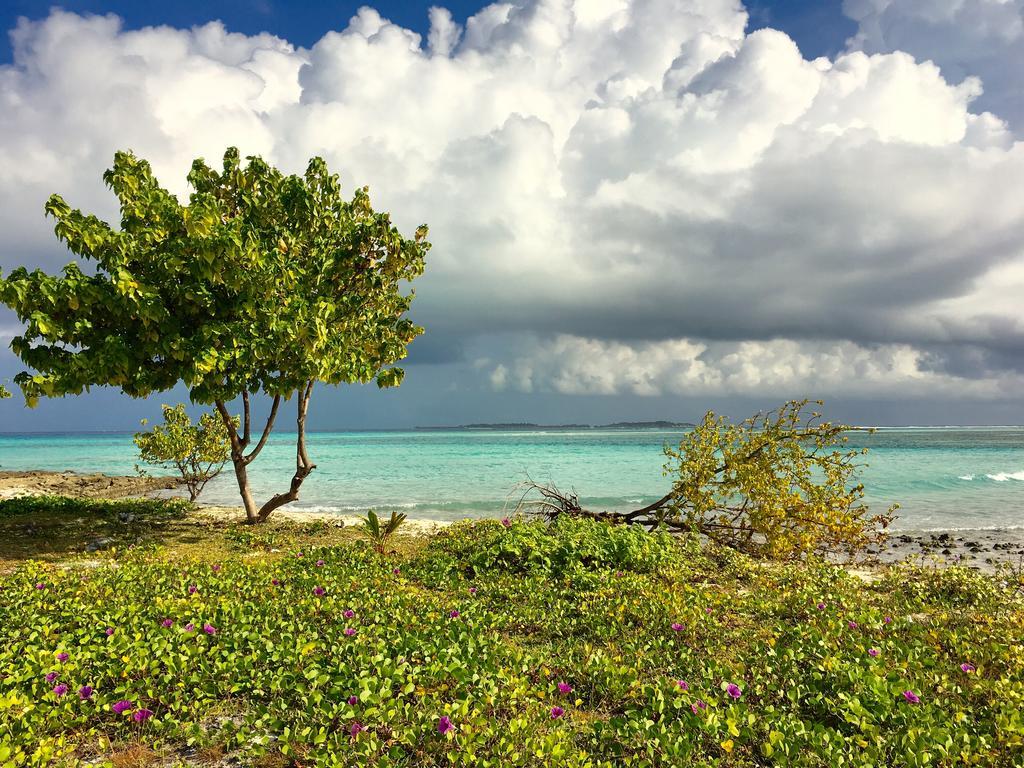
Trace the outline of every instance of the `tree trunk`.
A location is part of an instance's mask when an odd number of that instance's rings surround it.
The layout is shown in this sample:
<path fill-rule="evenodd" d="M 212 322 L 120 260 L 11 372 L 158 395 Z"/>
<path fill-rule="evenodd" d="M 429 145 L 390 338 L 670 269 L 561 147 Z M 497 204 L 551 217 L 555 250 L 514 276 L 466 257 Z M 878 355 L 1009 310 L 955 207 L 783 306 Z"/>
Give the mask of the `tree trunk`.
<path fill-rule="evenodd" d="M 297 402 L 297 420 L 296 469 L 287 492 L 273 496 L 259 509 L 256 522 L 264 522 L 274 510 L 299 498 L 300 488 L 304 480 L 316 467 L 310 460 L 306 450 L 305 435 L 305 427 L 308 408 L 314 381 L 310 380 L 299 394 Z"/>
<path fill-rule="evenodd" d="M 266 516 L 261 517 L 252 495 L 247 473 L 247 467 L 257 456 L 265 444 L 272 430 L 281 399 L 280 395 L 275 395 L 269 416 L 260 440 L 253 450 L 246 454 L 245 450 L 251 439 L 250 427 L 251 421 L 250 401 L 248 391 L 243 391 L 243 433 L 240 437 L 234 421 L 231 416 L 224 401 L 218 400 L 215 404 L 228 432 L 231 448 L 231 459 L 246 515 L 246 524 L 255 524 L 264 520 Z M 311 383 L 307 390 L 311 389 Z"/>

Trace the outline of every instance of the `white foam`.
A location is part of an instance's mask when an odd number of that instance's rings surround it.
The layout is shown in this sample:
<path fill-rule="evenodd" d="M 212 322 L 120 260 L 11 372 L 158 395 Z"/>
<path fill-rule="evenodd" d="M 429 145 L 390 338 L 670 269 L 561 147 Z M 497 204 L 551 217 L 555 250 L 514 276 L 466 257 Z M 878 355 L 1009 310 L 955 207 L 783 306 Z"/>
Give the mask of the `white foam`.
<path fill-rule="evenodd" d="M 1024 470 L 1011 473 L 1003 472 L 992 474 L 987 474 L 986 477 L 997 482 L 1005 482 L 1011 480 L 1024 481 Z"/>
<path fill-rule="evenodd" d="M 975 476 L 972 474 L 967 474 L 969 475 L 958 476 L 958 479 L 966 481 L 973 481 Z"/>

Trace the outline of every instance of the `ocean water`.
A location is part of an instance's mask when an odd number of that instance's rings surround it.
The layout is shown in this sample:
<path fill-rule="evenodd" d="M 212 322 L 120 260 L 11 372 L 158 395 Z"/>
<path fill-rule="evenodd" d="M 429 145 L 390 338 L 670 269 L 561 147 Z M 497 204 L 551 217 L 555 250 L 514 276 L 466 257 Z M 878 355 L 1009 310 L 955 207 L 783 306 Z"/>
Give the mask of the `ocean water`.
<path fill-rule="evenodd" d="M 527 478 L 574 489 L 590 508 L 630 510 L 661 497 L 669 486 L 662 472 L 662 445 L 679 441 L 679 431 L 583 431 L 520 432 L 408 431 L 314 433 L 308 436 L 308 450 L 318 469 L 303 484 L 301 500 L 291 508 L 348 513 L 397 508 L 416 518 L 447 519 L 496 515 L 516 505 L 516 485 Z M 903 505 L 894 528 L 906 530 L 1024 528 L 1024 428 L 885 428 L 873 434 L 854 433 L 849 444 L 870 448 L 862 476 L 870 503 L 881 511 L 894 501 Z M 0 434 L 0 469 L 41 469 L 132 474 L 135 467 L 135 451 L 129 434 Z M 294 434 L 275 434 L 249 472 L 258 501 L 286 488 L 294 467 Z M 212 504 L 240 504 L 230 467 L 205 490 L 201 501 Z"/>

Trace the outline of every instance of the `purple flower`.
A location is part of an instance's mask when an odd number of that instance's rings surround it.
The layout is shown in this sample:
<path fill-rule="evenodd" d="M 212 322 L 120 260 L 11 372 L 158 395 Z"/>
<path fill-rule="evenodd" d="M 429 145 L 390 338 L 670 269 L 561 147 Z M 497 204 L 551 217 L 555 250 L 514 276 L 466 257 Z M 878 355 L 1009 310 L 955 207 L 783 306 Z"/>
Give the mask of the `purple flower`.
<path fill-rule="evenodd" d="M 729 696 L 735 700 L 737 700 L 741 697 L 742 693 L 740 687 L 733 683 L 729 683 L 726 688 L 726 691 Z"/>
<path fill-rule="evenodd" d="M 510 518 L 506 516 L 501 519 L 501 525 L 507 528 L 511 527 L 511 522 Z"/>
<path fill-rule="evenodd" d="M 217 633 L 217 630 L 212 624 L 206 623 L 203 626 L 203 631 L 209 635 L 213 635 Z"/>
<path fill-rule="evenodd" d="M 556 706 L 551 707 L 550 714 L 551 719 L 558 719 L 564 714 L 565 710 L 561 707 L 556 705 Z"/>
<path fill-rule="evenodd" d="M 36 584 L 35 585 L 35 589 L 39 590 L 43 590 L 46 586 L 44 582 L 40 582 Z"/>
<path fill-rule="evenodd" d="M 219 572 L 221 569 L 221 565 L 217 564 L 213 564 L 211 567 L 214 572 Z M 140 711 L 144 711 L 146 710 L 142 710 Z"/>
<path fill-rule="evenodd" d="M 343 630 L 343 634 L 346 636 L 350 637 L 355 635 L 357 631 L 353 628 L 349 627 Z"/>
<path fill-rule="evenodd" d="M 322 596 L 326 593 L 324 588 L 320 586 L 316 586 L 313 590 L 314 595 L 318 596 Z"/>
<path fill-rule="evenodd" d="M 112 709 L 115 713 L 120 714 L 133 708 L 133 702 L 129 700 L 121 700 L 116 702 L 112 705 Z"/>
<path fill-rule="evenodd" d="M 354 721 L 351 725 L 349 729 L 350 736 L 354 739 L 357 738 L 359 733 L 366 729 L 358 721 Z"/>
<path fill-rule="evenodd" d="M 275 586 L 280 585 L 280 580 L 276 578 L 274 578 L 271 583 Z"/>
<path fill-rule="evenodd" d="M 684 630 L 685 629 L 684 625 L 683 625 L 679 623 L 672 623 L 671 625 L 671 629 L 676 632 L 679 632 Z"/>
<path fill-rule="evenodd" d="M 475 595 L 476 594 L 478 590 L 475 586 L 471 586 L 468 591 L 471 595 Z"/>
<path fill-rule="evenodd" d="M 94 690 L 91 686 L 87 685 L 83 685 L 78 691 L 79 698 L 83 700 L 87 700 L 91 699 Z"/>
<path fill-rule="evenodd" d="M 59 672 L 50 672 L 45 675 L 45 679 L 48 684 L 52 683 L 56 680 L 59 675 Z"/>
<path fill-rule="evenodd" d="M 971 673 L 976 671 L 976 667 L 974 665 L 965 662 L 960 665 L 961 670 L 966 673 Z"/>
<path fill-rule="evenodd" d="M 685 691 L 689 690 L 690 687 L 687 681 L 683 680 L 676 680 L 676 684 L 679 689 Z"/>
<path fill-rule="evenodd" d="M 705 609 L 706 614 L 710 614 L 714 611 L 713 610 L 710 606 Z"/>
<path fill-rule="evenodd" d="M 354 610 L 350 609 L 346 609 L 343 613 L 343 616 L 348 619 L 354 618 L 355 614 Z"/>
<path fill-rule="evenodd" d="M 304 555 L 305 554 L 301 551 L 298 551 L 296 555 L 297 558 L 302 558 Z"/>
<path fill-rule="evenodd" d="M 358 697 L 354 695 L 353 695 L 348 698 L 348 704 L 351 706 L 355 706 L 358 702 Z"/>
<path fill-rule="evenodd" d="M 198 589 L 196 585 L 190 585 L 188 588 L 188 593 L 191 594 L 197 593 Z"/>
<path fill-rule="evenodd" d="M 392 573 L 397 576 L 398 575 L 400 574 L 400 570 L 398 567 L 394 567 L 396 568 L 393 568 Z"/>
<path fill-rule="evenodd" d="M 619 570 L 615 572 L 615 576 L 620 578 L 624 575 L 623 571 Z"/>
<path fill-rule="evenodd" d="M 319 559 L 315 562 L 317 567 L 321 567 L 325 565 L 325 561 L 323 559 Z"/>
<path fill-rule="evenodd" d="M 165 618 L 161 623 L 164 628 L 169 628 L 173 626 L 174 622 L 169 618 Z"/>
<path fill-rule="evenodd" d="M 880 652 L 877 648 L 871 648 L 868 650 L 868 654 L 872 657 L 876 657 L 878 656 Z"/>
<path fill-rule="evenodd" d="M 883 621 L 886 625 L 892 623 L 893 619 L 891 616 L 888 616 L 884 617 Z"/>
<path fill-rule="evenodd" d="M 108 637 L 113 635 L 115 631 L 113 627 L 107 627 L 105 631 L 105 633 Z"/>
<path fill-rule="evenodd" d="M 818 602 L 816 607 L 820 612 L 820 610 L 824 610 L 826 608 L 826 604 L 823 602 Z"/>
<path fill-rule="evenodd" d="M 706 709 L 706 704 L 701 699 L 697 699 L 691 706 L 692 713 L 697 715 L 698 711 Z"/>
<path fill-rule="evenodd" d="M 910 690 L 906 690 L 902 694 L 905 700 L 910 703 L 915 704 L 920 703 L 920 698 L 914 692 Z"/>
<path fill-rule="evenodd" d="M 62 652 L 56 655 L 57 660 L 63 663 L 67 661 L 69 657 L 68 653 Z"/>
<path fill-rule="evenodd" d="M 858 625 L 857 624 L 856 622 L 852 621 L 848 621 L 848 627 L 851 629 L 856 629 Z"/>
<path fill-rule="evenodd" d="M 62 683 L 57 685 L 53 688 L 53 692 L 57 697 L 62 696 L 66 694 L 68 690 L 68 686 Z"/>
<path fill-rule="evenodd" d="M 457 610 L 452 609 L 449 613 L 449 617 L 455 619 L 453 618 L 457 618 L 460 616 L 460 612 Z"/>
<path fill-rule="evenodd" d="M 194 631 L 196 629 L 195 628 L 194 624 L 190 622 L 190 623 L 186 624 L 184 628 L 185 631 L 190 633 Z"/>
<path fill-rule="evenodd" d="M 454 729 L 454 726 L 448 716 L 441 716 L 437 724 L 437 729 L 440 735 L 444 735 Z"/>
<path fill-rule="evenodd" d="M 573 691 L 573 686 L 564 682 L 559 682 L 557 685 L 559 692 L 564 695 L 567 695 Z"/>
<path fill-rule="evenodd" d="M 133 713 L 133 719 L 137 722 L 141 723 L 153 716 L 154 712 L 150 710 L 145 708 L 141 708 Z"/>

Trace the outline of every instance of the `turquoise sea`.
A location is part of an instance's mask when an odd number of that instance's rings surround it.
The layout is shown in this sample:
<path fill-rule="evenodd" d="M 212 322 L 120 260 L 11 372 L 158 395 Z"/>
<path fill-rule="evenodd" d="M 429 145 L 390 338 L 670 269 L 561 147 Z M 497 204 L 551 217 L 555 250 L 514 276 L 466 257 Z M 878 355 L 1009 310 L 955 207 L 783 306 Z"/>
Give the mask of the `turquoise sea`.
<path fill-rule="evenodd" d="M 574 489 L 591 508 L 628 509 L 655 500 L 669 487 L 661 473 L 663 444 L 678 442 L 681 432 L 583 430 L 579 431 L 400 431 L 313 433 L 309 437 L 309 452 L 318 468 L 302 487 L 302 499 L 291 508 L 348 513 L 397 508 L 416 518 L 452 519 L 499 514 L 515 501 L 515 485 L 527 477 Z M 870 502 L 881 509 L 895 501 L 902 505 L 896 527 L 907 530 L 1024 528 L 1024 428 L 884 428 L 873 434 L 854 433 L 850 443 L 871 448 L 863 476 Z M 133 474 L 135 455 L 130 434 L 0 434 L 0 469 L 40 469 Z M 257 500 L 286 488 L 294 465 L 294 434 L 278 433 L 249 470 Z M 234 505 L 239 503 L 230 467 L 203 494 L 204 503 Z"/>

